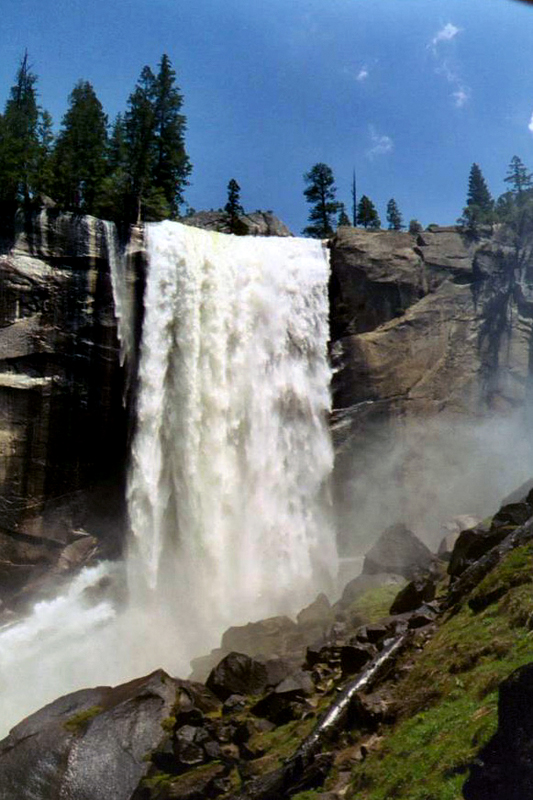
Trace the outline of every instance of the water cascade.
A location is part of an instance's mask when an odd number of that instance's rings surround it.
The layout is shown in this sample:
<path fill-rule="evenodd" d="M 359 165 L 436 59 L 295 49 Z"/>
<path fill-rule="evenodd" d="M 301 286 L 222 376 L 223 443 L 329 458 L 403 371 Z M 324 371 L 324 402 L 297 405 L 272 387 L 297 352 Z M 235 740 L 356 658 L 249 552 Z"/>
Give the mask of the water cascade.
<path fill-rule="evenodd" d="M 327 254 L 321 241 L 227 236 L 168 222 L 147 226 L 148 267 L 135 431 L 128 491 L 131 539 L 127 561 L 128 603 L 119 610 L 102 592 L 102 578 L 120 581 L 121 565 L 100 565 L 82 572 L 53 600 L 37 604 L 29 617 L 0 631 L 0 678 L 2 731 L 44 703 L 82 686 L 121 682 L 160 667 L 186 678 L 190 658 L 217 646 L 224 628 L 279 613 L 295 613 L 327 586 L 336 570 L 336 552 L 330 519 L 328 481 L 333 461 L 327 423 L 329 404 Z M 123 291 L 125 274 L 117 258 L 110 258 L 123 355 L 132 343 Z"/>
<path fill-rule="evenodd" d="M 237 237 L 202 231 L 172 222 L 147 226 L 149 266 L 139 381 L 138 417 L 128 501 L 135 546 L 132 586 L 149 600 L 180 610 L 184 620 L 196 619 L 195 629 L 219 634 L 226 625 L 301 608 L 335 568 L 334 540 L 328 513 L 328 479 L 333 463 L 327 424 L 329 403 L 327 257 L 322 242 L 293 239 Z"/>

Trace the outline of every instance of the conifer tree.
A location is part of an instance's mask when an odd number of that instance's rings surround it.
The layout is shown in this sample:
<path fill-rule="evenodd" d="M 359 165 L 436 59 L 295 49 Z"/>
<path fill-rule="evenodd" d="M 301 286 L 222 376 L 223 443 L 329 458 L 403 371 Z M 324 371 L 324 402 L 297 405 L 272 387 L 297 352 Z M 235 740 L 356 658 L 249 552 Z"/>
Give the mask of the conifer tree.
<path fill-rule="evenodd" d="M 532 174 L 528 172 L 525 166 L 519 157 L 515 155 L 511 160 L 508 170 L 507 176 L 503 180 L 511 185 L 511 191 L 516 195 L 521 196 L 522 193 L 533 188 L 533 178 Z"/>
<path fill-rule="evenodd" d="M 366 230 L 367 228 L 374 229 L 378 229 L 382 226 L 376 209 L 372 201 L 365 195 L 363 195 L 358 205 L 357 218 L 358 223 L 362 225 Z"/>
<path fill-rule="evenodd" d="M 225 212 L 229 215 L 229 227 L 231 233 L 240 233 L 239 215 L 244 213 L 244 210 L 240 202 L 240 187 L 236 180 L 233 177 L 228 184 L 228 200 L 224 208 Z"/>
<path fill-rule="evenodd" d="M 351 222 L 346 212 L 344 203 L 340 203 L 340 211 L 338 221 L 338 227 L 345 226 L 351 226 Z"/>
<path fill-rule="evenodd" d="M 458 222 L 465 225 L 471 230 L 475 230 L 479 224 L 492 224 L 494 221 L 494 201 L 478 164 L 474 163 L 471 168 L 469 176 L 466 207 L 463 210 L 463 215 Z"/>
<path fill-rule="evenodd" d="M 175 84 L 176 74 L 167 55 L 163 53 L 154 87 L 154 110 L 156 145 L 156 155 L 153 173 L 153 183 L 156 188 L 161 190 L 170 210 L 170 217 L 176 218 L 184 201 L 184 190 L 188 183 L 188 177 L 192 169 L 185 147 L 186 118 L 181 112 L 183 98 Z"/>
<path fill-rule="evenodd" d="M 11 221 L 17 208 L 22 204 L 28 202 L 33 194 L 39 190 L 38 181 L 38 162 L 42 152 L 39 140 L 39 125 L 40 113 L 37 103 L 36 83 L 37 77 L 30 68 L 27 52 L 25 53 L 16 75 L 16 81 L 11 89 L 0 124 L 0 212 L 2 216 L 2 222 Z"/>
<path fill-rule="evenodd" d="M 62 121 L 62 128 L 58 136 L 54 153 L 55 171 L 56 180 L 55 185 L 56 198 L 65 209 L 91 214 L 95 213 L 101 184 L 106 172 L 107 118 L 91 84 L 86 81 L 79 81 L 75 86 L 69 98 L 70 105 Z"/>
<path fill-rule="evenodd" d="M 168 56 L 162 55 L 157 77 L 148 66 L 144 67 L 136 87 L 129 99 L 129 106 L 125 116 L 125 138 L 129 180 L 128 215 L 132 221 L 138 219 L 154 220 L 179 217 L 180 206 L 184 201 L 183 195 L 192 168 L 185 150 L 184 138 L 186 126 L 185 116 L 181 113 L 182 97 L 175 85 L 175 73 L 171 66 Z"/>
<path fill-rule="evenodd" d="M 387 207 L 386 214 L 389 230 L 400 231 L 404 227 L 402 217 L 395 200 L 392 197 L 388 202 Z"/>
<path fill-rule="evenodd" d="M 304 235 L 316 238 L 326 238 L 333 234 L 334 220 L 341 205 L 335 200 L 336 190 L 334 178 L 331 168 L 323 163 L 316 163 L 310 171 L 304 174 L 304 180 L 308 185 L 304 192 L 307 202 L 312 204 L 308 219 L 311 224 L 304 229 Z"/>

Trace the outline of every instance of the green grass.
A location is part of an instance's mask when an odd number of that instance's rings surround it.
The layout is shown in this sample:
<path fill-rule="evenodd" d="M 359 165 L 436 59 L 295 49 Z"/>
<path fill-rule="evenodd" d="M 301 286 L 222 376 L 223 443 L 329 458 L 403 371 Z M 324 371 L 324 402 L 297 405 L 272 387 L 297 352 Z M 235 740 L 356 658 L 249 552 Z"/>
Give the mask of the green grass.
<path fill-rule="evenodd" d="M 99 714 L 103 711 L 103 707 L 95 705 L 70 717 L 63 725 L 65 729 L 76 734 L 81 734 L 86 730 L 90 722 Z"/>
<path fill-rule="evenodd" d="M 384 617 L 388 616 L 390 607 L 393 601 L 405 584 L 401 584 L 387 584 L 369 590 L 356 599 L 347 609 L 349 617 L 361 617 L 365 623 L 373 623 Z"/>
<path fill-rule="evenodd" d="M 400 719 L 392 730 L 386 731 L 381 750 L 371 754 L 353 773 L 353 792 L 346 797 L 361 800 L 460 800 L 469 764 L 497 728 L 497 687 L 513 670 L 533 660 L 533 634 L 525 624 L 533 612 L 533 546 L 529 545 L 511 552 L 502 563 L 482 581 L 474 592 L 481 597 L 497 588 L 502 594 L 498 600 L 476 614 L 466 604 L 459 613 L 445 621 L 421 654 L 417 656 L 414 666 L 398 684 L 396 693 L 400 703 Z"/>

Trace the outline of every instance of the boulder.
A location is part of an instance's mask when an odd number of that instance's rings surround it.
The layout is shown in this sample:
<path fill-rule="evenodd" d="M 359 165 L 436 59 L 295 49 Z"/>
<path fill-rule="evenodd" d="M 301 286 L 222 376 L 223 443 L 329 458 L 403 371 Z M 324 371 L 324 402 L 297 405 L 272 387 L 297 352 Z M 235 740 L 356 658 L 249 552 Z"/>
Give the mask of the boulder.
<path fill-rule="evenodd" d="M 258 211 L 239 215 L 238 220 L 238 231 L 236 231 L 239 235 L 288 237 L 292 235 L 288 227 L 270 211 Z M 226 233 L 231 233 L 230 226 L 230 219 L 228 213 L 224 211 L 201 211 L 180 219 L 182 223 L 203 229 Z"/>
<path fill-rule="evenodd" d="M 247 654 L 251 656 L 298 656 L 304 653 L 306 643 L 300 627 L 287 616 L 278 616 L 240 626 L 231 627 L 223 634 L 221 648 L 224 653 L 235 651 Z"/>
<path fill-rule="evenodd" d="M 259 700 L 252 708 L 251 712 L 259 717 L 265 718 L 277 725 L 285 724 L 302 716 L 305 698 L 311 695 L 315 688 L 309 672 L 302 670 L 298 670 L 290 675 L 272 691 Z"/>
<path fill-rule="evenodd" d="M 516 670 L 500 685 L 498 708 L 498 728 L 496 734 L 483 748 L 470 766 L 470 774 L 463 788 L 464 800 L 522 800 L 530 797 L 533 784 L 533 662 Z"/>
<path fill-rule="evenodd" d="M 304 635 L 308 636 L 309 634 L 316 635 L 326 632 L 335 620 L 335 615 L 330 603 L 325 594 L 321 593 L 317 597 L 315 601 L 298 613 L 297 618 L 298 625 L 304 629 Z"/>
<path fill-rule="evenodd" d="M 264 663 L 255 660 L 243 653 L 231 652 L 212 670 L 206 682 L 208 689 L 221 700 L 225 701 L 232 695 L 238 694 L 247 695 L 259 695 L 265 690 L 268 684 L 268 673 Z"/>
<path fill-rule="evenodd" d="M 421 606 L 425 602 L 430 602 L 435 598 L 436 588 L 434 580 L 428 576 L 420 576 L 407 584 L 398 594 L 392 604 L 390 610 L 391 615 L 404 613 L 413 611 Z"/>
<path fill-rule="evenodd" d="M 16 726 L 0 744 L 0 800 L 57 800 L 60 796 L 91 800 L 129 800 L 148 769 L 150 753 L 159 746 L 164 735 L 162 724 L 173 712 L 183 694 L 192 704 L 203 696 L 211 707 L 217 703 L 206 690 L 171 678 L 160 669 L 150 675 L 113 688 L 109 687 L 82 690 L 60 698 L 29 717 Z"/>
<path fill-rule="evenodd" d="M 355 643 L 342 646 L 339 649 L 341 668 L 343 676 L 355 674 L 361 671 L 364 667 L 376 654 L 376 650 L 373 646 L 366 644 Z"/>
<path fill-rule="evenodd" d="M 366 555 L 363 565 L 363 574 L 391 573 L 398 574 L 410 579 L 420 570 L 428 570 L 434 562 L 434 557 L 428 548 L 402 523 L 397 523 L 386 529 L 381 535 L 378 540 Z"/>
<path fill-rule="evenodd" d="M 478 560 L 507 537 L 511 529 L 504 524 L 497 527 L 490 526 L 490 530 L 481 526 L 461 532 L 453 549 L 448 568 L 449 575 L 453 578 L 457 578 L 471 565 Z"/>

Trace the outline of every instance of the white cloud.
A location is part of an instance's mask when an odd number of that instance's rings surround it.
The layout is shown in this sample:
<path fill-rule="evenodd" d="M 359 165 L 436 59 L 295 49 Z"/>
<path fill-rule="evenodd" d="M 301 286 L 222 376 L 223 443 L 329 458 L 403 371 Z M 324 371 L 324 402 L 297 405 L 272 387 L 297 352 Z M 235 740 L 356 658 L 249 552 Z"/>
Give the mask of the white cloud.
<path fill-rule="evenodd" d="M 440 42 L 444 42 L 451 41 L 462 30 L 449 22 L 440 30 L 437 33 L 433 38 L 431 42 L 432 47 L 435 49 Z"/>
<path fill-rule="evenodd" d="M 357 82 L 362 82 L 366 80 L 367 79 L 369 75 L 369 71 L 367 67 L 366 66 L 362 66 L 358 73 L 356 77 Z"/>
<path fill-rule="evenodd" d="M 450 95 L 456 108 L 463 108 L 468 102 L 471 95 L 471 90 L 461 78 L 459 67 L 448 58 L 444 56 L 439 44 L 452 41 L 462 30 L 449 21 L 435 35 L 427 46 L 431 51 L 436 63 L 435 72 L 443 77 L 452 88 Z"/>
<path fill-rule="evenodd" d="M 459 87 L 451 94 L 454 99 L 455 105 L 458 109 L 459 108 L 463 107 L 468 101 L 470 97 L 470 90 L 466 87 Z"/>
<path fill-rule="evenodd" d="M 532 114 L 528 125 L 528 129 L 533 133 L 533 112 Z"/>
<path fill-rule="evenodd" d="M 373 125 L 369 125 L 369 133 L 372 146 L 367 150 L 366 155 L 368 158 L 372 159 L 377 156 L 385 155 L 389 153 L 393 150 L 394 146 L 393 140 L 390 136 L 379 133 Z"/>

